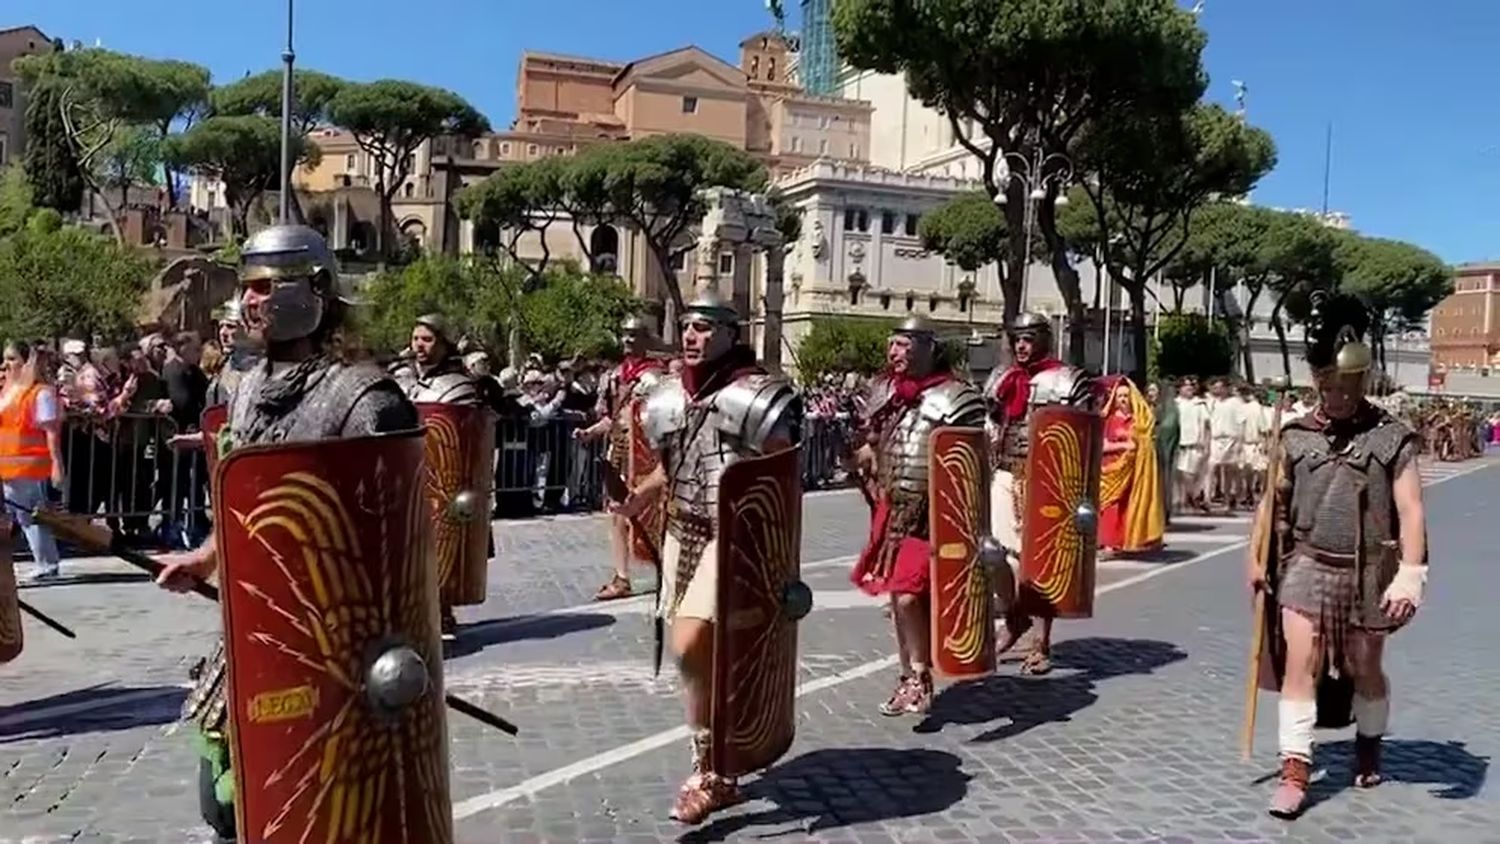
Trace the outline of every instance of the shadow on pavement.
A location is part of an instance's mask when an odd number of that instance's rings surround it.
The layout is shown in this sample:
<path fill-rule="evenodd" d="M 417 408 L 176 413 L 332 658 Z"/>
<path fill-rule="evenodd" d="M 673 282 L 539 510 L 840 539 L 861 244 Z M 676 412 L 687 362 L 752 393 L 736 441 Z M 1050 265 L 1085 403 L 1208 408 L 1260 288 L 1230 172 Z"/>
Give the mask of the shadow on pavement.
<path fill-rule="evenodd" d="M 1122 552 L 1112 556 L 1109 560 L 1140 562 L 1167 565 L 1181 563 L 1202 556 L 1206 551 L 1196 551 L 1179 548 L 1170 548 L 1136 552 Z M 1206 549 L 1208 553 L 1214 549 Z"/>
<path fill-rule="evenodd" d="M 1490 760 L 1470 752 L 1464 743 L 1456 741 L 1398 740 L 1388 739 L 1383 742 L 1382 772 L 1386 783 L 1401 783 L 1431 786 L 1430 796 L 1447 800 L 1469 799 L 1477 795 L 1484 785 Z M 1316 766 L 1325 769 L 1326 774 L 1310 785 L 1307 811 L 1352 787 L 1353 741 L 1345 740 L 1317 747 Z"/>
<path fill-rule="evenodd" d="M 938 732 L 947 724 L 977 725 L 1008 718 L 1009 722 L 974 737 L 973 742 L 984 743 L 1009 738 L 1046 723 L 1069 721 L 1072 715 L 1097 702 L 1096 683 L 1124 675 L 1145 674 L 1186 658 L 1187 653 L 1172 643 L 1153 640 L 1102 638 L 1083 638 L 1055 642 L 1052 647 L 1053 673 L 1044 677 L 1000 675 L 947 687 L 937 695 L 926 718 L 913 729 L 920 733 Z"/>
<path fill-rule="evenodd" d="M 796 828 L 780 834 L 794 837 L 833 828 L 943 812 L 965 797 L 971 777 L 960 769 L 960 759 L 951 753 L 927 749 L 854 748 L 817 750 L 770 769 L 743 789 L 747 800 L 770 800 L 776 808 L 723 817 L 679 837 L 682 842 L 720 842 L 752 826 L 795 824 Z M 757 837 L 774 837 L 778 834 L 769 831 Z"/>
<path fill-rule="evenodd" d="M 449 659 L 471 655 L 493 645 L 529 640 L 554 639 L 573 633 L 606 627 L 615 623 L 615 616 L 599 613 L 569 613 L 565 614 L 548 614 L 500 619 L 459 626 L 457 640 L 447 647 L 445 657 Z"/>
<path fill-rule="evenodd" d="M 182 703 L 189 689 L 179 686 L 157 686 L 135 687 L 103 684 L 6 707 L 0 707 L 0 743 L 121 730 L 165 724 L 178 720 Z"/>

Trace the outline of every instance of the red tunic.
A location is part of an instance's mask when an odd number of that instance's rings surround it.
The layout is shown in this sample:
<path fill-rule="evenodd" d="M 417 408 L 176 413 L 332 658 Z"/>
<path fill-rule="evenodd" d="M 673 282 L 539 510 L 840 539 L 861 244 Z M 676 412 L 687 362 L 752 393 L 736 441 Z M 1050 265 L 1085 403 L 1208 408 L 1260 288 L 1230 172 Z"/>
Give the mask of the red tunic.
<path fill-rule="evenodd" d="M 925 508 L 912 532 L 901 535 L 891 529 L 892 503 L 888 490 L 881 489 L 874 493 L 873 510 L 868 540 L 850 577 L 852 583 L 867 594 L 876 595 L 890 593 L 923 595 L 927 593 L 930 581 L 931 552 Z M 897 380 L 892 397 L 882 412 L 882 418 L 872 420 L 872 426 L 881 437 L 885 435 L 887 425 L 894 424 L 906 410 L 917 405 L 924 391 L 954 379 L 950 373 L 934 373 L 925 379 L 905 378 Z"/>

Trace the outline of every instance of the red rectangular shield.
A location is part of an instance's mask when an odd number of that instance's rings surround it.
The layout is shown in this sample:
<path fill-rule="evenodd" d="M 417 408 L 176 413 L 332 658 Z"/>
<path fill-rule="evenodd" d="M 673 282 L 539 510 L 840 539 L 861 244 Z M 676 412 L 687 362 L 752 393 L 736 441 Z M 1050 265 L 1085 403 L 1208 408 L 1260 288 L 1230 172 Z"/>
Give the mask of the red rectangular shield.
<path fill-rule="evenodd" d="M 988 499 L 984 433 L 982 429 L 947 427 L 932 431 L 929 442 L 929 532 L 931 551 L 931 638 L 934 668 L 942 675 L 956 679 L 979 678 L 993 673 L 996 665 L 993 591 L 985 564 L 980 558 L 980 542 L 988 533 Z"/>
<path fill-rule="evenodd" d="M 712 734 L 711 761 L 714 772 L 735 777 L 773 765 L 789 748 L 794 738 L 797 668 L 797 623 L 811 609 L 811 594 L 800 580 L 801 497 L 800 448 L 791 448 L 772 455 L 735 461 L 722 472 L 719 489 L 717 551 L 717 620 L 714 626 L 713 677 L 709 725 Z"/>
<path fill-rule="evenodd" d="M 633 559 L 643 562 L 653 563 L 660 558 L 660 550 L 665 529 L 665 496 L 660 501 L 653 503 L 635 519 L 629 527 Z M 645 436 L 641 416 L 645 403 L 638 399 L 630 402 L 629 431 L 629 450 L 626 466 L 626 474 L 630 487 L 634 489 L 659 466 L 659 456 L 650 446 Z"/>
<path fill-rule="evenodd" d="M 445 602 L 451 606 L 479 605 L 486 601 L 496 429 L 494 417 L 486 407 L 440 403 L 416 403 L 425 431 L 427 482 L 425 488 L 433 523 L 440 588 Z"/>
<path fill-rule="evenodd" d="M 0 565 L 0 665 L 13 660 L 23 651 L 24 639 L 17 585 L 12 564 L 12 544 L 9 538 L 10 522 L 8 518 L 0 516 Z"/>
<path fill-rule="evenodd" d="M 1027 614 L 1039 617 L 1092 618 L 1096 575 L 1098 503 L 1103 432 L 1102 418 L 1096 413 L 1070 406 L 1048 405 L 1033 409 L 1029 424 L 1029 456 L 1026 464 L 1019 595 L 1020 607 Z"/>
<path fill-rule="evenodd" d="M 200 416 L 200 431 L 203 438 L 205 457 L 211 479 L 218 462 L 220 448 L 219 443 L 219 434 L 228 421 L 229 408 L 227 404 L 208 406 L 202 412 Z"/>
<path fill-rule="evenodd" d="M 235 781 L 235 807 L 240 841 L 260 844 L 375 841 L 449 844 L 452 833 L 436 575 L 422 486 L 423 444 L 421 433 L 239 448 L 220 462 L 213 490 L 228 673 L 229 737 Z"/>

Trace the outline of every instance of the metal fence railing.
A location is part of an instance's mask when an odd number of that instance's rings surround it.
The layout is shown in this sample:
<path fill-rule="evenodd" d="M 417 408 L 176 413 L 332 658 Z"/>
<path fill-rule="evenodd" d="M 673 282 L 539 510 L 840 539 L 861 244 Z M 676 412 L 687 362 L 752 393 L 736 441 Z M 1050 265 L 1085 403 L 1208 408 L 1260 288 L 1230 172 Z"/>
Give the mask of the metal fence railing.
<path fill-rule="evenodd" d="M 70 418 L 64 428 L 63 454 L 65 479 L 59 502 L 70 512 L 102 519 L 129 543 L 147 547 L 188 548 L 202 541 L 211 531 L 207 467 L 201 450 L 174 448 L 168 444 L 180 432 L 172 419 L 158 414 L 130 413 L 108 419 Z M 599 510 L 604 504 L 602 464 L 606 453 L 602 441 L 575 441 L 573 432 L 584 423 L 569 420 L 533 421 L 507 418 L 497 423 L 493 515 L 498 518 L 524 518 L 540 514 Z M 842 481 L 839 456 L 846 443 L 847 421 L 810 417 L 804 422 L 802 461 L 804 487 L 809 490 L 828 488 Z"/>

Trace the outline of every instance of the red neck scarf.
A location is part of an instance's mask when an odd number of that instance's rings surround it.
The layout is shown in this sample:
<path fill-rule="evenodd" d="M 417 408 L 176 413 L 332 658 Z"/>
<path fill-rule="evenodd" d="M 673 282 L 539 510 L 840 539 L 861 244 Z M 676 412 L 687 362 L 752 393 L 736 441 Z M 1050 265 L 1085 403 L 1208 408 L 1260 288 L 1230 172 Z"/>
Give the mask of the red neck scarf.
<path fill-rule="evenodd" d="M 996 388 L 996 399 L 1007 419 L 1018 419 L 1024 416 L 1030 397 L 1030 383 L 1033 375 L 1063 366 L 1060 360 L 1048 356 L 1041 359 L 1023 364 L 1017 362 L 1001 378 Z"/>
<path fill-rule="evenodd" d="M 951 374 L 946 370 L 938 370 L 924 377 L 917 377 L 906 374 L 897 374 L 893 373 L 889 375 L 893 386 L 893 403 L 903 407 L 909 407 L 917 403 L 922 393 L 928 389 L 951 379 Z"/>
<path fill-rule="evenodd" d="M 683 367 L 681 371 L 682 382 L 690 397 L 694 400 L 710 395 L 727 385 L 739 376 L 760 371 L 752 349 L 743 345 L 735 345 L 725 354 L 711 361 Z"/>
<path fill-rule="evenodd" d="M 626 386 L 633 385 L 644 372 L 656 368 L 656 362 L 647 356 L 639 355 L 628 355 L 622 360 L 620 379 Z"/>

